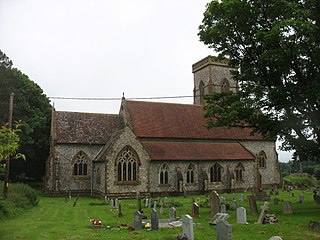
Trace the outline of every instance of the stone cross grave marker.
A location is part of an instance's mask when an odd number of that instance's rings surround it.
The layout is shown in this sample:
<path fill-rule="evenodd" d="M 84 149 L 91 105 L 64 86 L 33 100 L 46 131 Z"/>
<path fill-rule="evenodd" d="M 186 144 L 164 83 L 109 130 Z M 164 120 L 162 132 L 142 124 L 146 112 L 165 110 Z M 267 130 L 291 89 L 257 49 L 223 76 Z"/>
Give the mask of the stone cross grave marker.
<path fill-rule="evenodd" d="M 154 230 L 158 230 L 159 228 L 159 223 L 158 214 L 156 210 L 156 209 L 153 208 L 151 211 L 151 229 Z"/>
<path fill-rule="evenodd" d="M 133 225 L 136 229 L 141 228 L 142 228 L 142 217 L 143 215 L 138 211 L 134 213 L 134 218 Z"/>
<path fill-rule="evenodd" d="M 212 191 L 211 196 L 211 216 L 214 217 L 218 212 L 219 214 L 220 208 L 219 210 L 220 206 L 220 201 L 218 193 L 216 191 Z"/>
<path fill-rule="evenodd" d="M 285 201 L 283 204 L 283 214 L 293 214 L 293 212 L 292 203 L 289 201 Z"/>
<path fill-rule="evenodd" d="M 225 220 L 222 220 L 217 223 L 216 232 L 216 240 L 232 240 L 232 225 L 230 224 Z"/>
<path fill-rule="evenodd" d="M 264 204 L 261 208 L 261 212 L 257 222 L 255 223 L 259 224 L 263 224 L 266 214 L 269 210 L 269 202 L 264 202 Z"/>
<path fill-rule="evenodd" d="M 251 214 L 255 216 L 258 215 L 258 211 L 257 204 L 255 199 L 251 194 L 249 197 L 248 195 L 249 207 L 250 205 Z"/>
<path fill-rule="evenodd" d="M 194 218 L 198 218 L 199 216 L 199 208 L 198 204 L 194 202 L 192 205 L 192 217 Z"/>
<path fill-rule="evenodd" d="M 247 224 L 246 209 L 244 207 L 240 207 L 238 208 L 237 209 L 237 223 L 242 224 Z"/>
<path fill-rule="evenodd" d="M 194 235 L 193 224 L 193 220 L 191 216 L 187 214 L 185 214 L 182 218 L 182 235 L 186 235 L 188 240 L 194 240 Z"/>
<path fill-rule="evenodd" d="M 216 225 L 219 221 L 223 220 L 227 220 L 230 216 L 229 214 L 225 213 L 218 213 L 210 220 L 209 225 Z"/>
<path fill-rule="evenodd" d="M 175 221 L 176 219 L 176 209 L 173 207 L 172 206 L 169 210 L 169 217 L 170 221 Z"/>

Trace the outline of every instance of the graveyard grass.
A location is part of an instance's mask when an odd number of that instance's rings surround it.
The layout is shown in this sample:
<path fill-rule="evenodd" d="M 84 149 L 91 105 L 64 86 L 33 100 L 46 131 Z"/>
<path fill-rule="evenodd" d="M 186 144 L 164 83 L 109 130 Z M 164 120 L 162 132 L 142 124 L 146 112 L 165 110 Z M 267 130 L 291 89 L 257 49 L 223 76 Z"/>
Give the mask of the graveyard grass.
<path fill-rule="evenodd" d="M 73 208 L 74 196 L 70 202 L 66 203 L 64 197 L 47 197 L 41 196 L 40 201 L 38 206 L 32 209 L 26 211 L 22 214 L 13 218 L 0 220 L 0 239 L 28 239 L 32 240 L 41 239 L 57 239 L 61 240 L 74 239 L 116 239 L 171 240 L 176 239 L 176 236 L 182 233 L 182 227 L 172 228 L 161 228 L 157 231 L 147 231 L 141 228 L 131 232 L 125 229 L 120 229 L 116 228 L 122 224 L 127 224 L 132 225 L 133 221 L 133 214 L 137 208 L 137 199 L 121 200 L 123 217 L 119 218 L 117 210 L 108 205 L 104 205 L 104 200 L 87 197 L 80 197 Z M 245 239 L 266 240 L 273 236 L 281 236 L 284 240 L 319 239 L 320 233 L 312 232 L 308 230 L 308 224 L 310 220 L 316 221 L 320 221 L 320 205 L 317 205 L 313 202 L 312 191 L 304 191 L 305 199 L 303 204 L 298 203 L 298 198 L 302 191 L 294 190 L 296 197 L 292 197 L 290 193 L 280 191 L 279 199 L 288 200 L 292 202 L 294 211 L 293 215 L 283 215 L 282 210 L 283 203 L 279 201 L 279 205 L 274 205 L 272 198 L 270 201 L 270 209 L 269 213 L 276 213 L 279 223 L 277 224 L 265 224 L 261 225 L 255 224 L 259 216 L 251 216 L 248 200 L 238 201 L 238 207 L 245 207 L 247 210 L 247 217 L 248 225 L 236 224 L 236 210 L 231 210 L 227 211 L 230 215 L 228 221 L 232 226 L 232 239 L 237 240 Z M 200 217 L 193 219 L 195 224 L 194 229 L 195 239 L 216 239 L 216 227 L 208 224 L 211 219 L 210 212 L 210 208 L 200 207 Z M 184 205 L 176 208 L 177 218 L 187 213 L 191 215 L 191 206 L 192 198 L 205 200 L 205 196 L 192 196 L 188 197 L 169 197 L 169 202 L 173 200 Z M 98 219 L 102 221 L 103 228 L 109 226 L 115 229 L 92 229 L 90 219 Z M 160 214 L 159 205 L 158 208 L 159 219 L 164 219 L 169 217 L 169 208 L 165 208 L 164 216 Z M 143 203 L 143 210 L 150 221 L 151 211 L 149 208 L 145 208 Z M 231 194 L 228 194 L 228 203 L 231 203 Z M 260 201 L 257 201 L 258 208 L 264 203 Z M 240 193 L 236 193 L 237 201 L 240 197 Z M 249 193 L 244 193 L 245 199 Z"/>

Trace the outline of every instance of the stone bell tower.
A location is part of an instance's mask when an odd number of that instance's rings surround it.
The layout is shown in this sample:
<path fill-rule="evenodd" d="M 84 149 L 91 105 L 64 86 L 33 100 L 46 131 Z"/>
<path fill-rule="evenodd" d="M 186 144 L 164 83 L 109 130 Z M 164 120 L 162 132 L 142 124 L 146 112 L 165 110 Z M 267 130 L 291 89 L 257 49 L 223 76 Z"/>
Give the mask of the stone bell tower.
<path fill-rule="evenodd" d="M 209 94 L 230 91 L 234 92 L 238 91 L 238 86 L 237 82 L 232 79 L 231 70 L 236 70 L 235 68 L 231 68 L 228 64 L 227 60 L 220 60 L 214 56 L 209 56 L 192 65 L 192 71 L 194 75 L 194 104 L 203 104 L 203 96 Z"/>

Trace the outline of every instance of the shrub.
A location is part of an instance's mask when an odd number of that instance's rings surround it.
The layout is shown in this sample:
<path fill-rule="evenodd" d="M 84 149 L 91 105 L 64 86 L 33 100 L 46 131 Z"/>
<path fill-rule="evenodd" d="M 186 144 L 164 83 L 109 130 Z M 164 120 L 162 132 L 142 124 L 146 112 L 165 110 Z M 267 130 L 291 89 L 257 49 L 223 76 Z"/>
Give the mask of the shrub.
<path fill-rule="evenodd" d="M 13 216 L 23 209 L 27 209 L 37 205 L 38 203 L 38 196 L 35 190 L 30 187 L 27 185 L 20 183 L 13 183 L 15 184 L 10 184 L 8 191 L 8 198 L 4 200 L 5 199 L 0 199 L 0 217 L 4 217 Z M 1 186 L 0 189 L 2 194 L 3 190 L 3 182 L 0 182 Z"/>
<path fill-rule="evenodd" d="M 315 186 L 316 182 L 316 179 L 314 177 L 310 176 L 293 176 L 289 177 L 286 177 L 285 176 L 284 181 L 286 185 L 290 185 L 298 187 L 298 188 L 309 187 Z"/>

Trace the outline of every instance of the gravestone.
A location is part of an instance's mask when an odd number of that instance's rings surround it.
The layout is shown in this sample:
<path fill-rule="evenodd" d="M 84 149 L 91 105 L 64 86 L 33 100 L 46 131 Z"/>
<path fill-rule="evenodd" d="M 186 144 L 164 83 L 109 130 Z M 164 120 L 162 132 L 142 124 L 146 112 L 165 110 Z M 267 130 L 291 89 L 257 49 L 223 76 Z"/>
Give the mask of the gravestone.
<path fill-rule="evenodd" d="M 172 206 L 169 210 L 169 217 L 170 221 L 175 221 L 176 219 L 176 209 L 173 207 Z"/>
<path fill-rule="evenodd" d="M 251 214 L 255 216 L 258 215 L 258 211 L 257 204 L 255 198 L 251 195 L 249 195 L 248 198 L 250 208 L 251 212 Z"/>
<path fill-rule="evenodd" d="M 194 218 L 198 218 L 199 216 L 199 207 L 197 203 L 193 203 L 192 206 L 192 217 Z"/>
<path fill-rule="evenodd" d="M 153 200 L 149 199 L 148 204 L 148 208 L 152 208 L 152 201 Z"/>
<path fill-rule="evenodd" d="M 299 203 L 304 203 L 304 196 L 305 195 L 301 194 L 299 196 Z"/>
<path fill-rule="evenodd" d="M 269 240 L 281 240 L 283 239 L 279 236 L 274 236 L 268 239 Z"/>
<path fill-rule="evenodd" d="M 264 204 L 261 208 L 261 212 L 257 222 L 255 223 L 259 224 L 263 224 L 264 222 L 264 221 L 266 214 L 269 210 L 269 202 L 264 202 Z"/>
<path fill-rule="evenodd" d="M 218 213 L 209 221 L 209 225 L 216 225 L 219 221 L 223 220 L 227 220 L 230 216 L 229 214 L 225 213 Z"/>
<path fill-rule="evenodd" d="M 218 193 L 216 191 L 212 191 L 211 196 L 211 215 L 212 217 L 216 215 L 218 212 L 219 214 L 220 208 L 219 210 L 220 206 L 220 201 Z"/>
<path fill-rule="evenodd" d="M 118 209 L 119 207 L 119 201 L 117 197 L 115 200 L 115 208 Z"/>
<path fill-rule="evenodd" d="M 118 207 L 118 217 L 123 217 L 121 205 L 121 202 L 119 202 Z"/>
<path fill-rule="evenodd" d="M 156 210 L 156 209 L 153 208 L 151 211 L 151 229 L 154 230 L 158 230 L 159 228 L 159 223 L 158 214 Z"/>
<path fill-rule="evenodd" d="M 237 209 L 237 200 L 235 199 L 233 199 L 232 204 L 232 209 L 235 210 Z"/>
<path fill-rule="evenodd" d="M 292 203 L 289 201 L 285 201 L 283 204 L 283 214 L 293 214 L 293 212 Z"/>
<path fill-rule="evenodd" d="M 222 213 L 226 213 L 226 205 L 225 204 L 221 204 L 220 209 L 221 214 Z"/>
<path fill-rule="evenodd" d="M 246 209 L 244 207 L 240 207 L 238 208 L 237 209 L 237 223 L 242 224 L 247 224 Z"/>
<path fill-rule="evenodd" d="M 185 214 L 182 218 L 182 235 L 186 235 L 188 240 L 194 240 L 194 235 L 193 224 L 193 220 L 191 216 L 187 214 Z"/>
<path fill-rule="evenodd" d="M 216 232 L 216 240 L 232 240 L 232 225 L 227 222 L 228 221 L 222 220 L 217 223 Z"/>
<path fill-rule="evenodd" d="M 278 205 L 279 201 L 279 199 L 278 198 L 274 198 L 273 203 L 274 201 L 274 205 Z"/>
<path fill-rule="evenodd" d="M 142 218 L 143 214 L 142 214 L 138 211 L 134 213 L 134 218 L 133 225 L 136 229 L 141 228 L 142 228 Z"/>
<path fill-rule="evenodd" d="M 157 202 L 156 199 L 153 203 L 153 208 L 155 208 L 156 210 L 157 206 Z"/>
<path fill-rule="evenodd" d="M 147 208 L 149 205 L 149 199 L 147 197 L 145 200 L 145 207 Z"/>
<path fill-rule="evenodd" d="M 244 195 L 245 194 L 241 193 L 239 200 L 242 201 L 244 200 Z"/>

